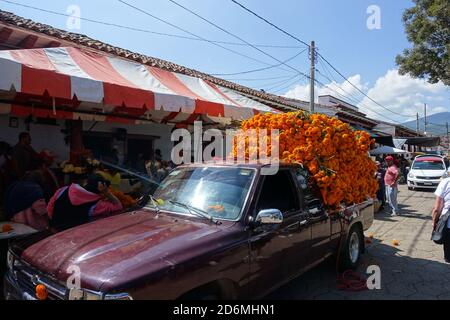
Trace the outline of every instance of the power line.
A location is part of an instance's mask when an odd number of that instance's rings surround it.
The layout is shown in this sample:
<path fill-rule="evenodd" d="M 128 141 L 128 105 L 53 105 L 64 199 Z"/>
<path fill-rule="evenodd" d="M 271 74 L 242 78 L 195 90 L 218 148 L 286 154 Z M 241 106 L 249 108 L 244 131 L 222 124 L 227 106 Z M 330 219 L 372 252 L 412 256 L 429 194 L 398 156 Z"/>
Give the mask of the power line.
<path fill-rule="evenodd" d="M 332 88 L 327 85 L 324 84 L 318 80 L 315 81 L 315 82 L 328 89 L 336 93 L 336 94 L 344 99 L 347 99 L 347 97 L 339 93 L 339 92 Z M 393 122 L 398 124 L 402 124 L 402 123 L 386 116 L 374 110 L 367 108 L 370 111 Z"/>
<path fill-rule="evenodd" d="M 253 48 L 259 52 L 271 58 L 281 64 L 287 67 L 309 79 L 310 77 L 305 74 L 297 69 L 287 64 L 279 59 L 259 48 L 258 48 L 249 42 L 240 37 L 225 29 L 221 27 L 209 20 L 203 17 L 195 12 L 173 0 L 169 0 L 169 1 L 199 18 L 204 21 L 218 29 L 239 40 Z M 123 0 L 118 1 L 123 2 Z"/>
<path fill-rule="evenodd" d="M 129 26 L 103 21 L 87 18 L 79 17 L 80 20 L 96 24 L 128 30 L 133 31 L 150 34 L 161 36 L 170 37 L 187 40 L 198 41 L 211 42 L 219 44 L 229 45 L 236 46 L 248 46 L 242 43 L 222 41 L 207 39 L 203 39 L 168 33 L 158 32 L 146 29 Z M 42 8 L 37 7 L 24 4 L 7 0 L 1 0 L 1 2 L 42 12 L 69 18 L 73 18 L 71 15 Z M 299 46 L 278 45 L 260 44 L 255 44 L 255 46 L 263 48 L 297 49 L 302 47 Z"/>
<path fill-rule="evenodd" d="M 306 42 L 302 40 L 288 32 L 279 27 L 271 22 L 235 0 L 230 0 L 234 3 L 239 6 L 246 11 L 250 13 L 271 26 L 288 36 L 305 45 L 310 46 Z M 346 81 L 366 97 L 373 102 L 384 109 L 400 116 L 408 118 L 414 117 L 411 115 L 404 115 L 391 110 L 385 107 L 370 97 L 351 82 L 341 73 L 327 60 L 318 52 L 318 56 L 324 60 L 336 72 Z"/>
<path fill-rule="evenodd" d="M 264 87 L 269 87 L 266 91 L 270 92 L 275 89 L 286 84 L 291 82 L 291 81 L 295 79 L 295 82 L 297 82 L 299 77 L 299 75 L 294 75 L 296 76 L 291 77 L 288 79 L 278 83 L 273 83 L 272 85 L 268 85 Z"/>
<path fill-rule="evenodd" d="M 332 84 L 334 83 L 338 88 L 340 90 L 346 94 L 347 95 L 341 95 L 347 98 L 345 99 L 348 100 L 349 100 L 358 105 L 360 105 L 366 108 L 371 111 L 373 110 L 367 106 L 368 105 L 363 104 L 361 100 L 359 99 L 353 94 L 347 91 L 342 88 L 342 83 L 341 85 L 339 84 L 334 80 L 335 81 L 332 80 L 321 72 L 320 70 L 316 70 L 321 76 L 331 82 L 329 83 Z"/>
<path fill-rule="evenodd" d="M 427 121 L 427 124 L 433 125 L 434 126 L 445 127 L 448 125 L 443 124 L 439 124 L 433 123 Z"/>
<path fill-rule="evenodd" d="M 305 45 L 309 48 L 310 46 L 309 44 L 293 35 L 277 26 L 263 17 L 259 15 L 250 9 L 243 5 L 237 1 L 233 0 L 231 0 L 231 1 L 245 10 L 250 13 L 257 17 L 286 35 Z"/>
<path fill-rule="evenodd" d="M 235 81 L 263 81 L 267 80 L 284 79 L 290 77 L 290 75 L 284 75 L 282 76 L 273 77 L 257 78 L 227 78 L 224 80 Z"/>
<path fill-rule="evenodd" d="M 347 82 L 353 87 L 366 97 L 371 101 L 382 108 L 394 114 L 404 117 L 408 118 L 415 117 L 412 115 L 405 115 L 392 110 L 382 105 L 373 99 L 369 96 L 363 91 L 355 85 L 346 77 L 340 72 L 325 58 L 319 53 L 318 52 L 319 58 L 320 59 L 321 58 L 326 63 L 339 75 Z"/>
<path fill-rule="evenodd" d="M 338 84 L 337 80 L 333 76 L 330 72 L 328 72 L 334 80 L 332 80 L 328 77 L 318 70 L 316 71 L 323 77 L 332 83 L 334 82 L 338 87 L 338 88 L 348 95 L 346 96 L 342 95 L 342 96 L 367 109 L 368 110 L 373 112 L 390 120 L 398 123 L 401 124 L 401 123 L 394 120 L 385 116 L 386 115 L 382 115 L 366 105 L 356 96 L 343 89 L 342 86 L 344 84 Z M 320 60 L 319 61 L 319 62 L 325 70 L 327 70 L 326 65 L 322 64 Z M 412 116 L 408 116 L 409 118 L 413 118 Z M 327 86 L 330 90 L 331 90 L 331 88 Z"/>
<path fill-rule="evenodd" d="M 299 56 L 307 50 L 308 49 L 305 49 L 298 53 L 294 56 L 278 64 L 272 65 L 268 67 L 261 68 L 244 71 L 240 72 L 230 73 L 213 73 L 210 75 L 217 76 L 229 76 L 240 75 L 258 72 L 264 71 L 282 66 L 298 57 Z"/>
<path fill-rule="evenodd" d="M 361 100 L 356 97 L 352 94 L 342 88 L 342 85 L 340 85 L 335 81 L 337 80 L 332 80 L 321 72 L 319 71 L 321 70 L 316 70 L 320 75 L 329 81 L 330 81 L 330 84 L 335 83 L 338 88 L 339 89 L 347 95 L 342 94 L 338 93 L 347 100 L 349 100 L 358 105 L 360 105 L 371 111 L 377 113 L 366 105 L 364 104 L 363 104 Z M 331 88 L 330 86 L 326 85 L 325 85 L 329 90 L 333 90 L 335 92 L 339 92 L 336 90 Z"/>
<path fill-rule="evenodd" d="M 125 1 L 121 0 L 116 0 L 119 2 L 125 5 L 154 19 L 172 27 L 176 29 L 186 33 L 190 35 L 208 42 L 212 44 L 225 50 L 240 56 L 257 62 L 272 67 L 269 63 L 259 60 L 231 49 L 223 46 L 223 45 L 217 43 L 211 42 L 209 40 L 195 34 L 170 22 L 161 18 L 158 17 L 148 12 Z M 281 69 L 285 71 L 292 72 L 289 70 L 287 70 L 283 68 L 279 67 Z"/>
<path fill-rule="evenodd" d="M 282 87 L 277 89 L 277 90 L 270 92 L 276 94 L 277 94 L 289 88 L 293 85 L 298 81 L 300 80 L 296 78 L 294 81 L 292 81 L 288 84 Z"/>

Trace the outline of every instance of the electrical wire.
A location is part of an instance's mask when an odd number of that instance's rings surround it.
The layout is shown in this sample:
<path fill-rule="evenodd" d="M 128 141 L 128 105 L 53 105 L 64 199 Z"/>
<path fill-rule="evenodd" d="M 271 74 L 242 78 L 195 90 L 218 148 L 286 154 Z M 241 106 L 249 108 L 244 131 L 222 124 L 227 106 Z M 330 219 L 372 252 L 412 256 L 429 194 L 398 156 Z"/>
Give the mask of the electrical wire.
<path fill-rule="evenodd" d="M 392 113 L 403 117 L 410 118 L 416 116 L 414 115 L 407 115 L 399 113 L 388 108 L 382 105 L 376 101 L 359 88 L 355 85 L 346 77 L 340 72 L 326 59 L 319 53 L 318 52 L 319 58 L 320 59 L 324 59 L 322 60 L 326 63 L 339 75 L 347 82 L 358 91 L 367 98 L 374 103 L 380 107 Z"/>
<path fill-rule="evenodd" d="M 275 89 L 288 83 L 295 79 L 295 82 L 298 81 L 299 75 L 296 75 L 288 79 L 283 81 L 284 82 L 275 83 L 271 85 L 267 85 L 266 87 L 269 87 L 266 91 L 270 92 Z"/>
<path fill-rule="evenodd" d="M 274 91 L 271 91 L 271 93 L 275 94 L 279 94 L 279 93 L 288 89 L 298 82 L 299 80 L 300 79 L 296 79 L 292 82 L 291 82 L 288 84 Z"/>
<path fill-rule="evenodd" d="M 235 54 L 268 66 L 272 67 L 272 65 L 266 62 L 260 60 L 241 53 L 217 43 L 211 42 L 209 40 L 202 37 L 191 32 L 172 23 L 168 21 L 158 17 L 146 11 L 127 2 L 123 0 L 116 0 L 119 2 L 139 12 L 176 29 L 186 33 L 190 35 L 208 42 L 218 47 Z M 282 70 L 290 72 L 292 71 L 279 67 Z"/>
<path fill-rule="evenodd" d="M 260 88 L 270 88 L 274 86 L 282 85 L 295 78 L 299 76 L 300 75 L 293 75 L 295 76 L 291 76 L 286 79 L 280 80 L 282 81 L 278 80 L 279 81 L 263 84 L 257 86 Z"/>
<path fill-rule="evenodd" d="M 271 58 L 281 64 L 289 68 L 305 77 L 309 79 L 310 77 L 304 73 L 293 67 L 284 62 L 270 54 L 259 48 L 255 46 L 249 42 L 229 31 L 223 28 L 211 21 L 203 17 L 202 16 L 179 3 L 174 0 L 167 0 L 169 1 L 190 13 L 218 29 L 235 38 L 241 41 L 261 53 Z M 118 1 L 123 2 L 123 0 Z"/>
<path fill-rule="evenodd" d="M 334 92 L 343 99 L 347 99 L 347 97 L 339 93 L 339 92 L 325 84 L 316 79 L 315 78 L 315 82 L 324 87 Z M 371 109 L 368 110 L 380 116 L 393 122 L 393 123 L 402 124 L 402 123 L 398 121 L 388 117 L 387 116 L 376 111 Z"/>
<path fill-rule="evenodd" d="M 240 72 L 230 73 L 210 73 L 210 75 L 215 76 L 228 76 L 241 75 L 246 74 L 259 72 L 264 71 L 282 66 L 282 65 L 293 60 L 306 51 L 304 50 L 302 50 L 294 56 L 288 59 L 281 63 L 267 67 L 249 70 Z"/>
<path fill-rule="evenodd" d="M 394 114 L 404 117 L 409 118 L 414 117 L 411 115 L 406 115 L 393 111 L 377 102 L 360 89 L 355 85 L 346 77 L 340 72 L 326 59 L 318 52 L 318 57 L 323 59 L 328 65 L 346 81 L 356 89 L 362 94 L 374 103 L 386 110 Z M 247 7 L 235 0 L 230 0 L 234 3 L 246 11 L 250 13 L 258 18 L 286 35 L 307 46 L 310 47 L 306 42 L 302 40 L 281 28 L 276 25 Z"/>
<path fill-rule="evenodd" d="M 239 6 L 243 9 L 262 20 L 276 29 L 288 36 L 305 45 L 309 48 L 310 48 L 310 45 L 304 41 L 286 31 L 279 27 L 274 24 L 258 14 L 248 8 L 237 1 L 235 0 L 230 0 L 234 3 Z"/>
<path fill-rule="evenodd" d="M 259 78 L 225 78 L 225 80 L 234 81 L 262 81 L 280 79 L 284 79 L 290 77 L 290 75 L 284 75 L 282 76 L 271 77 Z"/>
<path fill-rule="evenodd" d="M 199 41 L 204 41 L 227 45 L 236 46 L 248 46 L 242 43 L 222 41 L 207 39 L 202 39 L 180 35 L 160 32 L 129 26 L 103 21 L 87 18 L 79 17 L 80 20 L 96 24 L 128 30 L 161 36 L 170 37 L 188 40 Z M 1 0 L 0 2 L 6 3 L 17 6 L 37 11 L 60 16 L 69 18 L 73 18 L 71 15 L 47 9 L 37 7 L 16 2 L 8 0 Z M 255 44 L 255 46 L 263 48 L 295 49 L 303 48 L 298 46 L 279 45 L 259 44 Z"/>
<path fill-rule="evenodd" d="M 342 84 L 338 84 L 337 82 L 332 80 L 321 72 L 319 71 L 321 70 L 316 70 L 319 75 L 320 75 L 329 81 L 330 81 L 330 84 L 333 84 L 337 86 L 339 90 L 340 90 L 345 93 L 341 95 L 347 99 L 345 100 L 349 100 L 354 103 L 358 105 L 360 105 L 370 110 L 372 109 L 368 107 L 368 106 L 362 103 L 362 101 L 349 92 L 345 90 L 342 88 Z"/>
<path fill-rule="evenodd" d="M 427 125 L 432 125 L 442 127 L 447 127 L 447 125 L 443 124 L 438 124 L 430 122 L 427 121 Z"/>

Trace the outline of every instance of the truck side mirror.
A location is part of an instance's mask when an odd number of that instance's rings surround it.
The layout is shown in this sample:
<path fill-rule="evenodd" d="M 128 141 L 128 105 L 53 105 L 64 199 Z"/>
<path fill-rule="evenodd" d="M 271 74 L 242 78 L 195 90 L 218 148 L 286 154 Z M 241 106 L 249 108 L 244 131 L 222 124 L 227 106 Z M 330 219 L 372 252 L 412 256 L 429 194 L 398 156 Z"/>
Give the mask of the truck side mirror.
<path fill-rule="evenodd" d="M 276 209 L 269 209 L 265 210 L 261 210 L 258 214 L 255 220 L 256 225 L 257 224 L 264 225 L 274 225 L 281 224 L 283 221 L 283 216 L 280 210 Z"/>
<path fill-rule="evenodd" d="M 410 171 L 410 167 L 408 167 L 404 168 L 408 171 Z"/>

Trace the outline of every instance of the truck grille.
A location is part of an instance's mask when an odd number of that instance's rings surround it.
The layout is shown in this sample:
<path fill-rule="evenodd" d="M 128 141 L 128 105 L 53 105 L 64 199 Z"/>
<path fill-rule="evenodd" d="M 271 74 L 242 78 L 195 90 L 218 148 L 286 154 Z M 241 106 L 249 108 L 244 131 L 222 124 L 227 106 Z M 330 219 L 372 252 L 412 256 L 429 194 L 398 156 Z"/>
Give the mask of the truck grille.
<path fill-rule="evenodd" d="M 417 176 L 417 179 L 426 180 L 440 180 L 441 176 L 428 177 L 422 176 Z"/>
<path fill-rule="evenodd" d="M 29 294 L 30 296 L 35 297 L 35 289 L 36 285 L 41 284 L 45 285 L 47 289 L 48 293 L 48 300 L 64 300 L 66 296 L 66 288 L 47 278 L 43 276 L 38 272 L 27 266 L 19 262 L 14 269 L 14 275 L 15 279 L 21 290 Z"/>
<path fill-rule="evenodd" d="M 440 184 L 436 183 L 429 183 L 429 184 L 417 182 L 416 185 L 420 187 L 422 186 L 423 187 L 436 187 Z"/>

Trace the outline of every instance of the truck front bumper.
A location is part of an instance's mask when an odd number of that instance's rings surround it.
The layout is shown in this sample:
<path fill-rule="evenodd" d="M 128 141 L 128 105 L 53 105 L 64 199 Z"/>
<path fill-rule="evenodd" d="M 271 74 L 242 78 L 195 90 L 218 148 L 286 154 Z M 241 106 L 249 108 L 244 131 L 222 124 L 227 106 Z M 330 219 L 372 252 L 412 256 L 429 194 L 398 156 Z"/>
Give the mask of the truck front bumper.
<path fill-rule="evenodd" d="M 417 188 L 432 189 L 436 189 L 439 184 L 441 181 L 441 179 L 437 180 L 430 180 L 414 179 L 408 178 L 407 183 L 409 188 Z"/>

